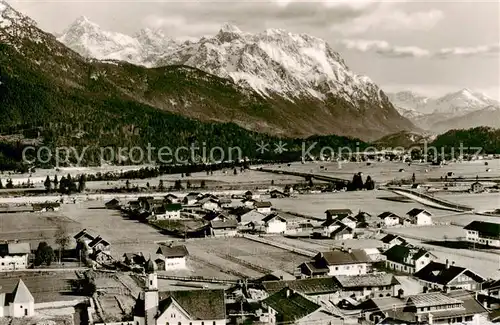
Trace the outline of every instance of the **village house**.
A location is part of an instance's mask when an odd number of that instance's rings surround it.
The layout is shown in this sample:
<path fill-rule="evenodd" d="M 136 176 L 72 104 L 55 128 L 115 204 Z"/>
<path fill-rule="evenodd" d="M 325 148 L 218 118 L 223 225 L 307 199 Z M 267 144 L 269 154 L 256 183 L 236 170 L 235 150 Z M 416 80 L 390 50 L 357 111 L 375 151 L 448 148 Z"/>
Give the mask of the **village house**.
<path fill-rule="evenodd" d="M 232 200 L 230 198 L 224 197 L 219 199 L 219 204 L 221 208 L 226 209 L 232 207 Z"/>
<path fill-rule="evenodd" d="M 384 212 L 377 217 L 382 220 L 382 224 L 386 227 L 388 227 L 405 224 L 404 223 L 404 219 L 397 215 L 391 212 L 386 211 L 388 212 Z"/>
<path fill-rule="evenodd" d="M 163 208 L 165 203 L 163 199 L 149 199 L 145 201 L 144 205 L 144 209 L 149 212 L 151 213 L 152 212 L 156 209 L 159 208 Z"/>
<path fill-rule="evenodd" d="M 137 201 L 139 202 L 140 208 L 148 210 L 148 201 L 154 200 L 154 197 L 150 196 L 140 196 L 142 197 L 138 197 Z"/>
<path fill-rule="evenodd" d="M 469 242 L 482 245 L 500 248 L 500 224 L 488 222 L 478 221 L 473 221 L 463 228 L 466 232 L 466 240 Z"/>
<path fill-rule="evenodd" d="M 271 198 L 284 198 L 289 196 L 289 195 L 283 192 L 276 189 L 274 189 L 269 192 Z"/>
<path fill-rule="evenodd" d="M 171 193 L 170 193 L 165 196 L 164 197 L 165 202 L 168 203 L 172 204 L 175 203 L 181 203 L 181 199 L 177 196 Z"/>
<path fill-rule="evenodd" d="M 29 254 L 31 253 L 30 244 L 28 243 L 4 243 L 0 245 L 0 271 L 12 270 L 25 269 L 28 267 L 29 259 Z"/>
<path fill-rule="evenodd" d="M 487 311 L 476 299 L 474 293 L 462 290 L 448 293 L 435 292 L 412 295 L 407 297 L 391 298 L 373 298 L 359 305 L 364 312 L 365 318 L 377 324 L 405 324 L 409 325 L 426 324 L 462 324 L 466 322 L 469 324 L 479 324 L 481 317 L 487 316 Z"/>
<path fill-rule="evenodd" d="M 97 236 L 95 239 L 88 244 L 90 258 L 99 263 L 108 262 L 112 260 L 111 256 L 111 252 L 110 250 L 111 246 L 109 242 L 105 240 L 100 236 Z"/>
<path fill-rule="evenodd" d="M 60 209 L 60 203 L 58 202 L 46 202 L 44 203 L 36 203 L 32 204 L 33 211 L 36 212 L 42 212 L 55 211 L 59 211 Z"/>
<path fill-rule="evenodd" d="M 105 203 L 106 210 L 107 209 L 116 210 L 120 210 L 121 208 L 120 201 L 115 198 L 113 198 L 113 199 Z"/>
<path fill-rule="evenodd" d="M 197 204 L 200 205 L 202 209 L 212 211 L 217 211 L 221 210 L 221 208 L 218 199 L 215 199 L 211 197 L 207 197 L 198 201 Z"/>
<path fill-rule="evenodd" d="M 235 220 L 219 221 L 214 220 L 209 223 L 208 228 L 209 236 L 216 237 L 233 237 L 237 235 L 237 221 Z"/>
<path fill-rule="evenodd" d="M 408 218 L 411 224 L 418 225 L 432 225 L 432 214 L 424 209 L 414 208 L 407 213 Z"/>
<path fill-rule="evenodd" d="M 251 210 L 246 213 L 242 214 L 238 219 L 238 223 L 243 226 L 245 226 L 249 224 L 249 223 L 260 224 L 264 221 L 262 221 L 265 217 L 265 215 L 255 210 Z"/>
<path fill-rule="evenodd" d="M 359 275 L 366 274 L 370 269 L 373 262 L 364 250 L 356 249 L 336 249 L 332 251 L 318 253 L 311 262 L 306 262 L 300 265 L 299 267 L 303 275 L 308 277 L 323 276 L 346 275 Z"/>
<path fill-rule="evenodd" d="M 286 279 L 284 276 L 283 279 L 279 279 L 268 281 L 262 281 L 261 286 L 268 295 L 272 295 L 286 288 L 289 288 L 303 295 L 310 300 L 315 302 L 324 301 L 330 301 L 339 297 L 339 288 L 333 278 L 334 277 L 329 277 L 298 279 Z"/>
<path fill-rule="evenodd" d="M 178 203 L 173 203 L 171 204 L 166 204 L 159 207 L 154 208 L 152 212 L 152 215 L 155 220 L 167 220 L 174 219 L 172 220 L 181 219 L 181 215 L 182 205 Z"/>
<path fill-rule="evenodd" d="M 481 294 L 500 300 L 500 279 L 496 279 L 498 280 L 489 280 L 481 284 Z"/>
<path fill-rule="evenodd" d="M 264 229 L 265 233 L 284 234 L 287 230 L 287 220 L 277 214 L 271 214 L 267 216 L 262 220 L 262 221 L 264 225 Z"/>
<path fill-rule="evenodd" d="M 453 265 L 450 265 L 448 259 L 445 264 L 432 261 L 413 275 L 418 279 L 423 285 L 431 289 L 450 290 L 461 289 L 477 291 L 481 289 L 481 284 L 487 280 L 478 274 L 466 268 Z"/>
<path fill-rule="evenodd" d="M 272 212 L 271 211 L 272 206 L 271 202 L 263 201 L 261 202 L 254 202 L 253 207 L 255 209 L 260 213 L 264 214 L 268 214 Z"/>
<path fill-rule="evenodd" d="M 130 210 L 137 210 L 141 208 L 141 206 L 140 201 L 137 200 L 133 200 L 128 202 L 128 206 Z"/>
<path fill-rule="evenodd" d="M 346 216 L 340 216 L 334 219 L 334 220 L 339 221 L 343 224 L 354 230 L 357 226 L 357 220 L 354 218 L 350 216 L 344 215 Z"/>
<path fill-rule="evenodd" d="M 386 250 L 387 250 L 396 245 L 406 245 L 406 243 L 407 243 L 405 239 L 399 236 L 391 234 L 388 234 L 381 239 L 381 240 L 383 244 L 383 249 Z"/>
<path fill-rule="evenodd" d="M 398 294 L 398 290 L 401 289 L 401 285 L 393 275 L 384 273 L 385 274 L 371 274 L 351 276 L 342 275 L 334 276 L 333 278 L 340 290 L 340 298 L 349 297 L 359 300 L 363 300 L 375 297 L 395 296 Z"/>
<path fill-rule="evenodd" d="M 209 222 L 212 221 L 223 221 L 234 220 L 235 218 L 224 211 L 208 211 L 203 217 L 204 220 Z"/>
<path fill-rule="evenodd" d="M 420 270 L 432 261 L 436 260 L 437 257 L 425 249 L 414 247 L 410 245 L 394 245 L 383 253 L 386 258 L 385 264 L 386 268 L 397 271 L 412 274 Z"/>
<path fill-rule="evenodd" d="M 326 210 L 325 212 L 327 219 L 336 219 L 340 217 L 351 216 L 352 216 L 353 212 L 349 209 L 328 209 L 330 210 Z"/>
<path fill-rule="evenodd" d="M 146 290 L 140 294 L 134 309 L 133 325 L 163 325 L 167 324 L 176 325 L 182 324 L 199 325 L 226 325 L 227 320 L 226 318 L 225 297 L 224 290 L 191 290 L 179 291 L 159 292 L 158 287 L 158 281 L 156 272 L 157 266 L 151 259 L 147 262 L 146 273 L 148 274 Z"/>
<path fill-rule="evenodd" d="M 471 185 L 470 192 L 475 193 L 480 193 L 484 192 L 484 185 L 481 183 L 476 181 Z"/>
<path fill-rule="evenodd" d="M 18 318 L 27 317 L 31 317 L 35 315 L 35 303 L 34 298 L 29 290 L 21 279 L 19 279 L 17 285 L 11 293 L 0 293 L 0 318 L 7 317 Z"/>
<path fill-rule="evenodd" d="M 342 240 L 353 239 L 354 237 L 354 230 L 346 225 L 342 224 L 340 226 L 330 233 L 329 237 L 334 240 Z"/>
<path fill-rule="evenodd" d="M 162 270 L 166 271 L 184 269 L 186 268 L 186 261 L 189 254 L 187 249 L 185 245 L 174 246 L 172 244 L 168 245 L 160 245 L 156 253 L 158 256 L 155 261 L 157 265 L 159 270 Z"/>
<path fill-rule="evenodd" d="M 73 237 L 77 242 L 82 242 L 86 244 L 88 246 L 95 238 L 96 237 L 92 235 L 85 229 L 83 229 Z"/>
<path fill-rule="evenodd" d="M 260 195 L 252 192 L 250 191 L 246 191 L 244 194 L 244 198 L 248 200 L 256 200 L 260 198 Z"/>
<path fill-rule="evenodd" d="M 253 209 L 255 204 L 257 201 L 253 199 L 249 198 L 251 199 L 246 198 L 242 200 L 241 199 L 241 203 L 246 207 L 251 208 Z"/>
<path fill-rule="evenodd" d="M 131 266 L 129 267 L 137 266 L 141 266 L 145 265 L 146 261 L 146 260 L 142 253 L 140 252 L 138 253 L 125 253 L 122 257 L 122 262 L 126 265 Z"/>
<path fill-rule="evenodd" d="M 295 276 L 287 272 L 281 270 L 277 270 L 270 273 L 268 273 L 261 277 L 257 279 L 257 282 L 261 283 L 265 282 L 286 281 L 292 281 L 297 280 Z M 280 290 L 275 290 L 278 291 Z"/>
<path fill-rule="evenodd" d="M 378 219 L 367 212 L 359 211 L 359 213 L 353 217 L 356 221 L 356 228 L 376 227 L 378 223 Z"/>
<path fill-rule="evenodd" d="M 343 324 L 343 319 L 334 315 L 319 305 L 309 300 L 297 292 L 296 292 L 289 288 L 285 288 L 280 291 L 267 298 L 261 302 L 265 313 L 261 319 L 261 323 L 274 324 L 292 324 L 303 325 L 313 323 L 317 325 L 332 325 Z"/>
<path fill-rule="evenodd" d="M 190 192 L 192 193 L 188 193 L 184 198 L 183 197 L 182 204 L 192 206 L 190 205 L 195 205 L 201 196 L 201 194 L 196 192 Z"/>

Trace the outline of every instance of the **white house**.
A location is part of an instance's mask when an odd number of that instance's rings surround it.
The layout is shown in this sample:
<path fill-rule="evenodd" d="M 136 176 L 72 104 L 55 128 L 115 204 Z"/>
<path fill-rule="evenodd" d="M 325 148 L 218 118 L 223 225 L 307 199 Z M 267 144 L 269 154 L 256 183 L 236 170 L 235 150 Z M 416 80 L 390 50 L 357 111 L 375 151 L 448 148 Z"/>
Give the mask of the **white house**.
<path fill-rule="evenodd" d="M 395 226 L 398 225 L 403 224 L 401 217 L 391 212 L 384 212 L 377 217 L 382 220 L 383 225 L 384 225 L 387 227 Z"/>
<path fill-rule="evenodd" d="M 181 218 L 181 215 L 182 205 L 177 203 L 175 204 L 167 204 L 163 206 L 157 207 L 153 209 L 152 216 L 157 220 L 167 220 L 172 219 L 176 220 Z"/>
<path fill-rule="evenodd" d="M 184 198 L 183 197 L 182 204 L 187 205 L 194 205 L 198 201 L 201 196 L 201 194 L 200 193 L 192 192 L 190 193 L 188 193 Z"/>
<path fill-rule="evenodd" d="M 253 206 L 259 213 L 266 214 L 266 215 L 272 212 L 271 211 L 272 206 L 271 202 L 261 201 L 263 202 L 254 202 Z"/>
<path fill-rule="evenodd" d="M 0 293 L 0 318 L 6 317 L 19 318 L 26 317 L 30 317 L 34 316 L 35 312 L 35 304 L 34 299 L 32 295 L 29 290 L 20 278 L 17 284 L 12 293 Z"/>
<path fill-rule="evenodd" d="M 134 309 L 134 325 L 163 325 L 167 324 L 176 325 L 180 324 L 201 325 L 226 325 L 226 319 L 225 296 L 224 290 L 193 290 L 179 291 L 159 292 L 158 287 L 158 282 L 155 263 L 150 259 L 147 263 L 146 270 L 148 277 L 147 287 L 145 291 L 141 293 Z"/>
<path fill-rule="evenodd" d="M 255 210 L 252 210 L 242 215 L 238 218 L 239 220 L 239 225 L 245 226 L 246 225 L 252 222 L 252 223 L 259 224 L 257 223 L 262 223 L 262 221 L 265 217 L 265 215 Z"/>
<path fill-rule="evenodd" d="M 354 237 L 354 230 L 346 225 L 342 224 L 341 225 L 341 226 L 336 229 L 332 232 L 331 232 L 329 237 L 335 240 L 342 240 L 353 239 Z"/>
<path fill-rule="evenodd" d="M 266 233 L 276 233 L 283 234 L 286 232 L 287 228 L 287 220 L 277 214 L 270 214 L 262 220 L 264 224 L 264 228 Z"/>
<path fill-rule="evenodd" d="M 399 236 L 391 234 L 388 234 L 381 239 L 383 246 L 384 251 L 387 250 L 396 245 L 406 245 L 406 243 L 407 243 L 405 239 Z"/>
<path fill-rule="evenodd" d="M 371 258 L 366 253 L 364 250 L 356 249 L 337 249 L 332 251 L 318 253 L 311 262 L 302 263 L 299 267 L 302 274 L 308 277 L 323 276 L 346 275 L 361 275 L 366 274 L 370 269 L 373 262 Z"/>
<path fill-rule="evenodd" d="M 217 211 L 221 209 L 220 205 L 218 200 L 215 199 L 210 197 L 206 197 L 198 202 L 198 204 L 200 204 L 203 209 L 211 211 Z"/>
<path fill-rule="evenodd" d="M 424 209 L 414 208 L 407 213 L 408 218 L 411 224 L 418 225 L 432 225 L 432 214 Z"/>
<path fill-rule="evenodd" d="M 437 260 L 437 257 L 428 251 L 421 248 L 414 247 L 409 245 L 394 245 L 389 249 L 382 254 L 387 257 L 385 263 L 388 269 L 394 270 L 411 274 L 417 272 L 423 268 L 432 261 Z"/>
<path fill-rule="evenodd" d="M 88 245 L 95 239 L 95 236 L 91 235 L 86 229 L 83 229 L 73 237 L 77 242 L 80 241 Z"/>
<path fill-rule="evenodd" d="M 164 198 L 167 203 L 181 203 L 181 199 L 177 196 L 171 193 L 168 193 Z"/>
<path fill-rule="evenodd" d="M 0 244 L 0 270 L 2 271 L 9 270 L 26 269 L 28 265 L 28 257 L 31 252 L 29 243 L 9 243 L 5 244 Z"/>
<path fill-rule="evenodd" d="M 342 222 L 342 224 L 343 224 L 354 230 L 355 228 L 356 230 L 357 221 L 354 217 L 350 216 L 339 216 L 341 217 L 337 217 L 335 220 Z"/>
<path fill-rule="evenodd" d="M 166 271 L 184 269 L 186 268 L 186 259 L 189 254 L 187 248 L 183 245 L 179 246 L 165 245 L 161 245 L 158 249 L 156 253 L 158 256 L 156 260 L 156 263 L 159 269 Z"/>
<path fill-rule="evenodd" d="M 496 247 L 500 247 L 500 224 L 488 222 L 478 221 L 474 221 L 463 228 L 466 232 L 466 240 L 469 242 L 487 246 Z"/>

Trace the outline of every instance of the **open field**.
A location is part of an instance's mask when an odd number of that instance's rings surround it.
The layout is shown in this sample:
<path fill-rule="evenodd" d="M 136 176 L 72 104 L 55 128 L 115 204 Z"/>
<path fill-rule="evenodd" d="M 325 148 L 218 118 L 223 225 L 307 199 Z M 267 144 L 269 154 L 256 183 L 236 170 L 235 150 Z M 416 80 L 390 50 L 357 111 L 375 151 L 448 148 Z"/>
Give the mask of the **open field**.
<path fill-rule="evenodd" d="M 461 204 L 470 206 L 474 208 L 479 212 L 491 210 L 500 209 L 500 193 L 492 193 L 470 194 L 462 193 L 458 194 L 446 193 L 440 193 L 435 195 L 439 198 L 453 202 L 457 202 Z"/>
<path fill-rule="evenodd" d="M 75 300 L 84 297 L 75 295 L 71 292 L 71 281 L 77 279 L 75 272 L 59 272 L 30 272 L 0 273 L 0 285 L 2 292 L 12 292 L 20 278 L 21 278 L 32 294 L 36 302 L 40 303 L 64 300 Z"/>
<path fill-rule="evenodd" d="M 3 240 L 13 240 L 26 241 L 30 243 L 32 249 L 36 249 L 38 242 L 45 241 L 52 245 L 54 244 L 54 234 L 60 226 L 64 227 L 70 234 L 73 232 L 78 230 L 79 224 L 65 215 L 65 211 L 56 211 L 58 212 L 36 213 L 29 212 L 5 214 L 0 214 L 0 238 Z"/>
<path fill-rule="evenodd" d="M 451 225 L 435 225 L 431 226 L 407 227 L 399 227 L 387 228 L 387 233 L 396 234 L 406 238 L 418 238 L 423 240 L 432 241 L 441 241 L 446 239 L 449 240 L 458 240 L 466 235 L 464 231 L 461 227 Z"/>

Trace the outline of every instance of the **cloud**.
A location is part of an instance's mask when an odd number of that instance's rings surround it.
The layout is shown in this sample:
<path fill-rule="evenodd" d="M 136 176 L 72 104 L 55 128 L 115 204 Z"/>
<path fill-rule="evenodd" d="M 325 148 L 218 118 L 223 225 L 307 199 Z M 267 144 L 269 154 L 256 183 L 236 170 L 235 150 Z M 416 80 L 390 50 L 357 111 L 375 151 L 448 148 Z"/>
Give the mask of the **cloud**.
<path fill-rule="evenodd" d="M 417 46 L 401 46 L 390 44 L 389 42 L 381 40 L 346 39 L 338 42 L 340 45 L 349 50 L 365 53 L 375 53 L 385 57 L 396 58 L 403 58 L 407 57 L 420 58 L 437 58 L 441 59 L 457 57 L 463 57 L 494 56 L 500 53 L 500 44 L 481 45 L 474 47 L 464 47 L 446 48 L 435 51 L 431 51 Z"/>
<path fill-rule="evenodd" d="M 362 15 L 348 22 L 338 23 L 331 24 L 331 30 L 347 35 L 361 34 L 372 30 L 379 31 L 398 31 L 402 30 L 425 31 L 429 31 L 441 21 L 444 17 L 443 11 L 433 9 L 425 11 L 407 12 L 395 8 L 392 3 L 383 3 L 374 10 L 364 15 Z"/>

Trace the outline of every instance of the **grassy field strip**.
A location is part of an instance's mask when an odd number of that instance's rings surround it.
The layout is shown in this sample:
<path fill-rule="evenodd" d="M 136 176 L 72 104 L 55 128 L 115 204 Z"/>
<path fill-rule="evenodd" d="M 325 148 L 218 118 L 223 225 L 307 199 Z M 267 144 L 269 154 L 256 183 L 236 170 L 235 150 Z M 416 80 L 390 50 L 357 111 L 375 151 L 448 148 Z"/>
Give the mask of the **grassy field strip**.
<path fill-rule="evenodd" d="M 273 241 L 276 241 L 295 248 L 304 249 L 314 252 L 318 252 L 323 250 L 329 246 L 310 241 L 306 238 L 290 238 L 278 236 L 274 237 L 273 236 Z"/>
<path fill-rule="evenodd" d="M 234 261 L 233 263 L 227 260 L 223 259 L 222 260 L 221 264 L 212 263 L 215 259 L 213 258 L 217 256 L 209 256 L 210 259 L 204 258 L 190 254 L 190 258 L 196 261 L 204 264 L 221 271 L 221 272 L 226 273 L 233 275 L 237 277 L 246 278 L 250 278 L 256 274 L 253 274 L 250 276 L 246 273 L 237 270 L 229 264 L 234 264 Z M 264 275 L 259 272 L 257 276 L 262 275 Z M 253 272 L 251 273 L 255 273 L 254 269 Z M 238 264 L 238 266 L 242 266 L 240 265 Z"/>
<path fill-rule="evenodd" d="M 249 262 L 245 261 L 240 258 L 227 254 L 223 254 L 215 251 L 210 251 L 210 253 L 212 253 L 220 257 L 239 264 L 245 267 L 264 274 L 270 273 L 274 272 L 272 270 L 259 266 Z"/>
<path fill-rule="evenodd" d="M 252 235 L 248 235 L 244 234 L 243 237 L 250 240 L 271 246 L 272 246 L 286 250 L 297 254 L 309 257 L 314 257 L 317 253 L 306 250 L 293 247 L 292 246 L 268 240 L 261 237 L 256 236 Z"/>

